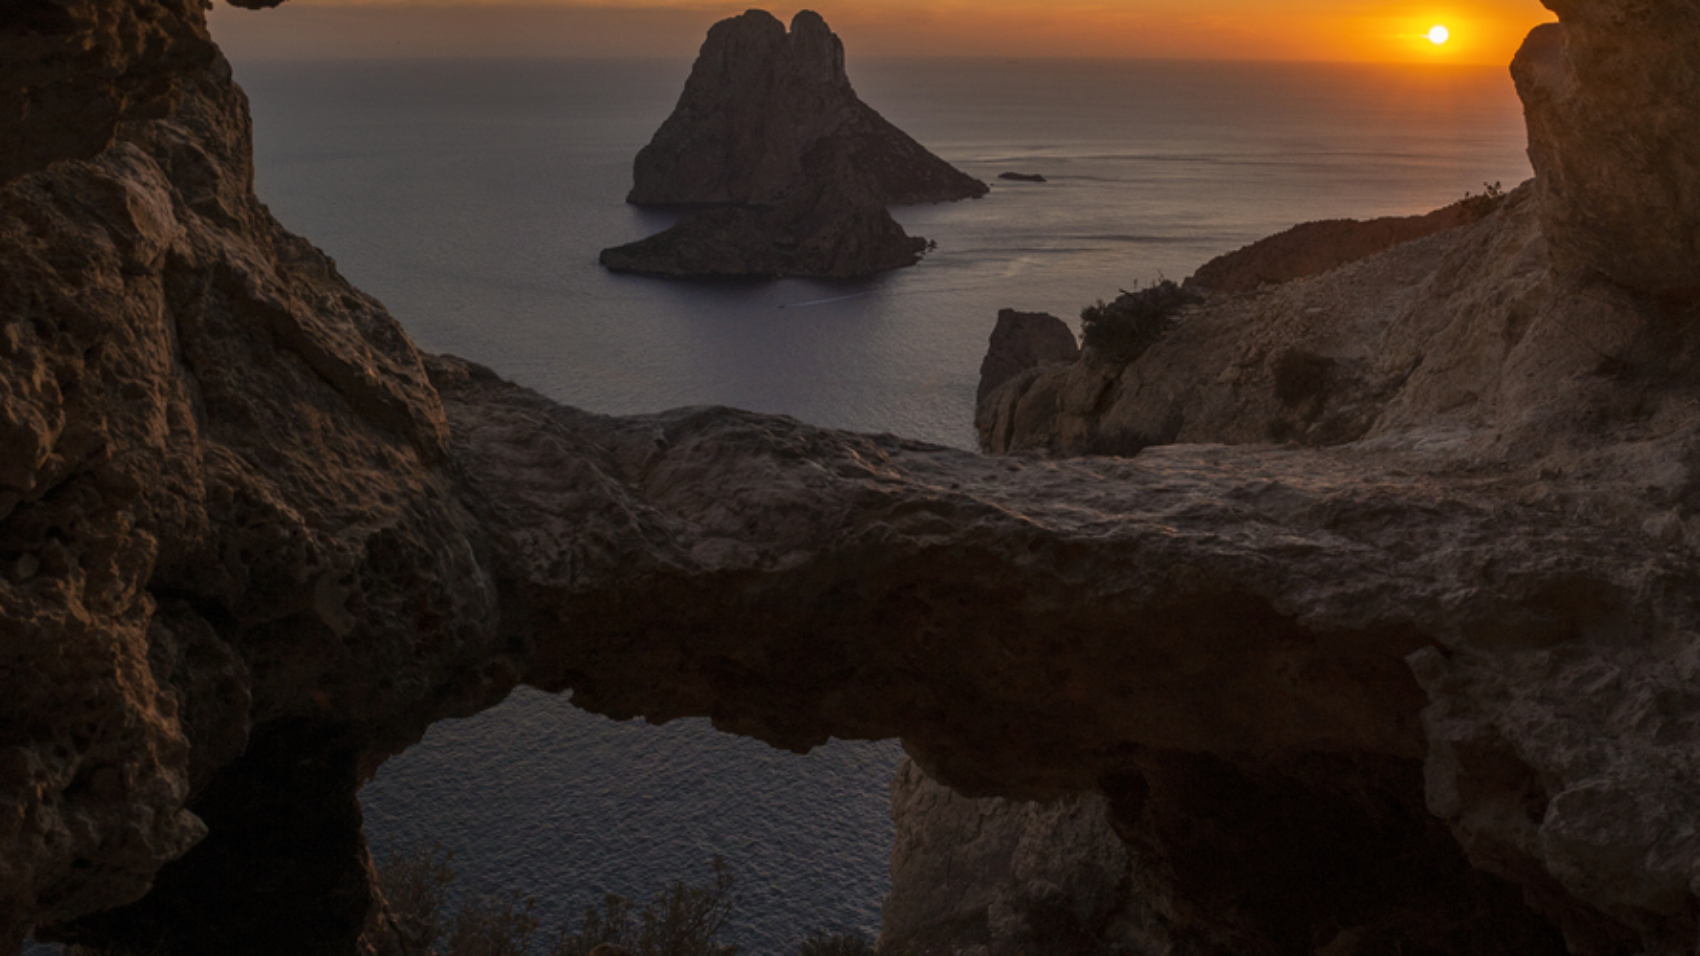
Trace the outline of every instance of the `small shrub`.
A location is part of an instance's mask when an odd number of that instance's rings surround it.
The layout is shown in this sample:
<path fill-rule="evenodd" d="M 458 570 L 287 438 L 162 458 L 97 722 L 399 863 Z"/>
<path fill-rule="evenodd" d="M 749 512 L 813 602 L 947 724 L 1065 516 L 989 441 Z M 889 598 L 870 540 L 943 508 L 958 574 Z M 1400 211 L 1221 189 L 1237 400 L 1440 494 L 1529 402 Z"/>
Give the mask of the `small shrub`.
<path fill-rule="evenodd" d="M 623 897 L 609 893 L 600 908 L 587 907 L 577 932 L 568 934 L 563 927 L 549 951 L 550 956 L 588 956 L 599 945 L 616 947 L 634 956 L 735 956 L 736 947 L 718 940 L 738 899 L 732 892 L 733 876 L 726 862 L 717 856 L 712 863 L 712 881 L 700 886 L 677 881 L 639 907 Z"/>
<path fill-rule="evenodd" d="M 1107 304 L 1101 301 L 1081 312 L 1084 345 L 1099 355 L 1123 363 L 1131 363 L 1153 345 L 1172 327 L 1174 316 L 1184 307 L 1199 301 L 1199 296 L 1169 280 L 1164 280 L 1138 292 L 1123 292 L 1115 301 Z"/>
<path fill-rule="evenodd" d="M 431 951 L 446 930 L 445 910 L 448 888 L 453 881 L 452 852 L 433 844 L 428 846 L 413 846 L 387 854 L 377 867 L 379 887 L 389 907 L 394 924 L 406 952 L 423 954 Z"/>
<path fill-rule="evenodd" d="M 522 899 L 515 893 L 508 896 L 481 896 L 463 902 L 455 916 L 443 956 L 530 956 L 531 941 L 539 926 L 539 921 L 531 914 L 536 901 L 531 898 Z"/>
<path fill-rule="evenodd" d="M 1461 204 L 1472 221 L 1481 219 L 1499 208 L 1507 196 L 1500 182 L 1484 183 L 1484 191 L 1480 196 L 1467 191 Z"/>
<path fill-rule="evenodd" d="M 833 933 L 817 930 L 802 941 L 797 951 L 797 956 L 874 956 L 875 951 L 872 940 L 860 932 Z"/>

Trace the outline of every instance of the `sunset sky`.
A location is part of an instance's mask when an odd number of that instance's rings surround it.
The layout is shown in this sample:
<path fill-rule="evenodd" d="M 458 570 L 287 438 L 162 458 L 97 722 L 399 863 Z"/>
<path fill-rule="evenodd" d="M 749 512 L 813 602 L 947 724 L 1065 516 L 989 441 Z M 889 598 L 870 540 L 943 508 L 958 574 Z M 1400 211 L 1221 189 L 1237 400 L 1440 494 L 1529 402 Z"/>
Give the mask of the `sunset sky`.
<path fill-rule="evenodd" d="M 1506 65 L 1529 28 L 1553 17 L 1534 0 L 1000 0 L 821 0 L 812 4 L 843 38 L 853 55 L 1062 56 L 1400 62 Z M 217 4 L 213 17 L 215 36 L 238 58 L 385 56 L 689 56 L 695 52 L 708 25 L 753 5 L 682 0 L 616 3 L 583 0 L 293 0 L 280 9 L 252 13 Z M 1425 36 L 1435 25 L 1446 25 L 1452 38 L 1441 46 Z M 787 20 L 800 6 L 766 7 Z"/>

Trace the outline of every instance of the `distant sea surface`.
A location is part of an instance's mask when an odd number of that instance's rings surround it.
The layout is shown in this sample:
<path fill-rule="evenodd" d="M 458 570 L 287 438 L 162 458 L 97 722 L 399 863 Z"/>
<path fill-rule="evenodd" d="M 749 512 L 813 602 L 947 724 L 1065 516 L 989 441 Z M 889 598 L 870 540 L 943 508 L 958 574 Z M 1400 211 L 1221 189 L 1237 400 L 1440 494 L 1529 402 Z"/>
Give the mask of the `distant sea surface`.
<path fill-rule="evenodd" d="M 260 195 L 284 224 L 326 248 L 353 282 L 384 300 L 422 348 L 466 356 L 567 404 L 619 415 L 721 403 L 848 429 L 890 433 L 971 449 L 973 396 L 987 337 L 1000 307 L 1050 311 L 1075 323 L 1080 307 L 1166 277 L 1180 280 L 1209 258 L 1305 220 L 1421 213 L 1498 182 L 1509 188 L 1529 175 L 1519 108 L 1505 70 L 1157 62 L 851 59 L 852 78 L 865 100 L 937 153 L 995 188 L 984 200 L 895 210 L 906 228 L 939 244 L 918 267 L 860 282 L 676 282 L 607 275 L 596 252 L 664 228 L 670 216 L 625 206 L 632 158 L 670 111 L 690 67 L 687 61 L 237 62 L 237 76 L 253 100 Z M 710 858 L 725 856 L 743 894 L 732 935 L 747 953 L 780 955 L 813 927 L 877 930 L 892 838 L 886 790 L 901 751 L 895 742 L 837 742 L 803 758 L 716 733 L 700 720 L 654 727 L 584 715 L 562 699 L 524 690 L 483 716 L 438 724 L 421 744 L 388 762 L 361 793 L 376 853 L 427 841 L 453 849 L 462 888 L 536 895 L 546 917 L 571 916 L 609 891 L 643 899 L 672 879 L 706 880 Z M 1043 174 L 1046 184 L 997 182 L 1004 171 Z"/>

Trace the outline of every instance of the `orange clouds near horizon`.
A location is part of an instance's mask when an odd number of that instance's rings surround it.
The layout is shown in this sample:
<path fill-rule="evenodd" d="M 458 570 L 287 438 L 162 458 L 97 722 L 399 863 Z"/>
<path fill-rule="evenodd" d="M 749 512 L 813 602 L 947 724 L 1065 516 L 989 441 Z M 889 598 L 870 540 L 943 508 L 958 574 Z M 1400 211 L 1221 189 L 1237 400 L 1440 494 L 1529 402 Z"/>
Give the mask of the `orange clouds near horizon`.
<path fill-rule="evenodd" d="M 852 56 L 980 56 L 1322 61 L 1506 66 L 1529 29 L 1553 18 L 1536 0 L 1453 0 L 1402 2 L 1375 0 L 1058 0 L 819 0 L 806 6 L 821 13 L 845 41 Z M 294 0 L 279 9 L 255 12 L 217 5 L 212 16 L 215 36 L 236 58 L 489 57 L 691 56 L 711 23 L 756 4 L 691 0 L 621 4 L 562 0 Z M 1426 36 L 1436 24 L 1449 28 L 1451 41 L 1437 46 Z M 801 6 L 769 7 L 786 20 Z"/>

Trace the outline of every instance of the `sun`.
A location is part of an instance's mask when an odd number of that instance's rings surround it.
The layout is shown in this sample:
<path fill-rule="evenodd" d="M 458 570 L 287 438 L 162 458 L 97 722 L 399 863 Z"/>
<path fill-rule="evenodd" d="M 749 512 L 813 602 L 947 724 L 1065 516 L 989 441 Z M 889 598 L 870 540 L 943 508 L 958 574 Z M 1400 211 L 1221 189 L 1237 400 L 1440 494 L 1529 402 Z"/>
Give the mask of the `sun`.
<path fill-rule="evenodd" d="M 1426 33 L 1426 38 L 1432 43 L 1438 46 L 1447 43 L 1450 38 L 1450 31 L 1445 25 L 1435 25 Z"/>

